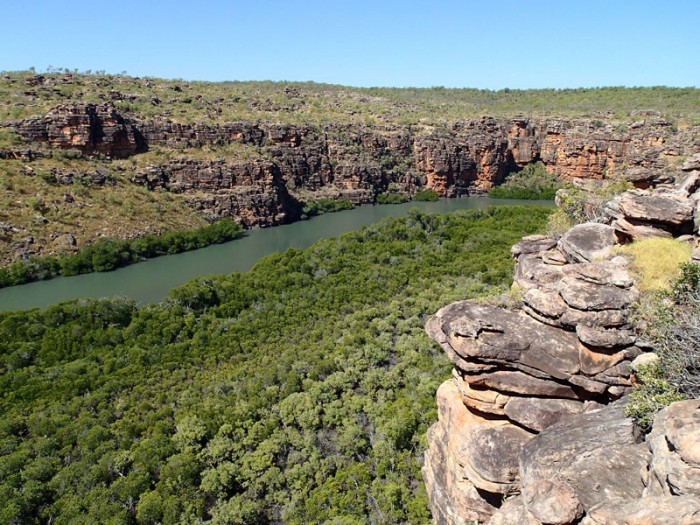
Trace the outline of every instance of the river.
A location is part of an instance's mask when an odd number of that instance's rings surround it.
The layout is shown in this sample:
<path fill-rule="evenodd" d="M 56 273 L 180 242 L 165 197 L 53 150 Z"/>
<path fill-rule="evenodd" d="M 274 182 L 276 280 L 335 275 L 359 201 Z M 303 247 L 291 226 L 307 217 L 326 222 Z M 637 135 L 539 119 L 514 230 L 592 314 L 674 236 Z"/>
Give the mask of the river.
<path fill-rule="evenodd" d="M 412 202 L 396 205 L 368 205 L 349 210 L 321 215 L 307 220 L 265 229 L 247 231 L 243 237 L 220 245 L 215 245 L 189 252 L 156 258 L 113 271 L 58 278 L 8 288 L 0 289 L 0 310 L 43 308 L 62 301 L 87 297 L 97 298 L 120 296 L 127 296 L 141 303 L 157 302 L 163 299 L 170 290 L 198 276 L 210 274 L 224 274 L 236 271 L 248 271 L 261 257 L 290 248 L 303 249 L 324 238 L 330 238 L 375 223 L 384 218 L 403 216 L 413 207 L 427 213 L 447 213 L 458 210 L 483 208 L 492 205 L 515 205 L 528 204 L 553 205 L 551 201 L 528 201 L 493 199 L 485 197 L 444 199 L 434 202 Z"/>

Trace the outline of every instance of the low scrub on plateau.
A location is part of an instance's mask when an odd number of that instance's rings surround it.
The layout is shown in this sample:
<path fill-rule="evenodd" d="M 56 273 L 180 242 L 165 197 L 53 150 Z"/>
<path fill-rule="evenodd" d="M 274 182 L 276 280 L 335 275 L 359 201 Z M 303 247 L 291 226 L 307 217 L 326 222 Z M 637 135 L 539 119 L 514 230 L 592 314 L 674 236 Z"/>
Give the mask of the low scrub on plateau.
<path fill-rule="evenodd" d="M 436 420 L 435 390 L 449 375 L 449 361 L 422 329 L 427 317 L 449 302 L 507 290 L 513 273 L 509 247 L 521 237 L 542 229 L 550 209 L 502 207 L 435 217 L 416 212 L 298 250 L 267 256 L 246 273 L 203 277 L 174 290 L 165 302 L 138 308 L 128 300 L 68 302 L 47 309 L 0 314 L 0 523 L 95 523 L 328 524 L 427 525 L 431 520 L 420 470 L 427 428 Z"/>

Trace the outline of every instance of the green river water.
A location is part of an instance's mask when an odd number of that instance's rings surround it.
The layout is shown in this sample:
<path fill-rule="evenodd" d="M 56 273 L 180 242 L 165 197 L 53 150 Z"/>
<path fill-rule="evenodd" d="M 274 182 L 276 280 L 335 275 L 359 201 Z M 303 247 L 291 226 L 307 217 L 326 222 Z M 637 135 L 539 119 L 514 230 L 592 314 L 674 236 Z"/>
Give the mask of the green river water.
<path fill-rule="evenodd" d="M 180 254 L 160 257 L 113 271 L 52 279 L 4 289 L 0 289 L 0 310 L 24 309 L 38 307 L 42 308 L 62 301 L 86 297 L 98 298 L 120 296 L 127 296 L 141 303 L 157 302 L 163 299 L 171 289 L 201 275 L 230 273 L 236 271 L 248 271 L 261 257 L 290 248 L 304 249 L 321 239 L 333 237 L 377 222 L 383 218 L 403 216 L 413 207 L 427 213 L 446 213 L 458 210 L 482 208 L 492 205 L 553 205 L 552 201 L 527 201 L 494 199 L 483 197 L 443 199 L 436 202 L 413 202 L 397 205 L 370 205 L 335 213 L 330 213 L 307 220 L 270 228 L 249 231 L 241 238 L 230 242 Z"/>

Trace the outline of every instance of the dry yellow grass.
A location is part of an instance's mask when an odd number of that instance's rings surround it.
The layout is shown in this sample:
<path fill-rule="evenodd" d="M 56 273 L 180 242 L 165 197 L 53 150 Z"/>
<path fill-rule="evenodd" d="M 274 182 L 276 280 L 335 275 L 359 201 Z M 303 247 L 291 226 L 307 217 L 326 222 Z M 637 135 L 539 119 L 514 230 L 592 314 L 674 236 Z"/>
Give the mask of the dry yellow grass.
<path fill-rule="evenodd" d="M 667 289 L 672 279 L 677 275 L 680 264 L 689 260 L 691 249 L 689 244 L 672 239 L 664 238 L 655 238 L 638 241 L 618 248 L 619 252 L 630 255 L 633 259 L 631 270 L 635 275 L 637 282 L 637 287 L 642 291 L 653 291 Z"/>

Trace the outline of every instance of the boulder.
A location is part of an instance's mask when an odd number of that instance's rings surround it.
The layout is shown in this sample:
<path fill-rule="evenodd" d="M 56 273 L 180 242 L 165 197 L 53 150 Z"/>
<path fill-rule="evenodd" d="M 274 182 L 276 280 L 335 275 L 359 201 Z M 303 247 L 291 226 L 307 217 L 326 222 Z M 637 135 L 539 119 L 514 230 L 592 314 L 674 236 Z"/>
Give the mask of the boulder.
<path fill-rule="evenodd" d="M 683 496 L 678 497 L 668 496 L 644 497 L 625 502 L 619 502 L 615 501 L 606 503 L 590 511 L 582 521 L 580 525 L 697 525 L 700 521 L 700 501 L 697 497 Z"/>
<path fill-rule="evenodd" d="M 673 192 L 662 193 L 658 191 L 650 192 L 639 190 L 624 192 L 619 201 L 619 207 L 627 220 L 634 219 L 646 222 L 657 223 L 677 227 L 692 220 L 693 216 L 693 209 L 686 196 Z"/>
<path fill-rule="evenodd" d="M 689 172 L 685 177 L 678 187 L 676 191 L 686 196 L 688 196 L 696 192 L 700 187 L 700 168 Z"/>
<path fill-rule="evenodd" d="M 522 496 L 509 497 L 493 516 L 487 525 L 541 525 L 541 522 L 534 517 L 527 509 Z"/>
<path fill-rule="evenodd" d="M 653 238 L 672 238 L 673 234 L 669 227 L 661 224 L 650 224 L 639 220 L 627 218 L 617 218 L 611 225 L 623 236 L 635 241 Z"/>
<path fill-rule="evenodd" d="M 612 248 L 616 243 L 616 239 L 614 229 L 608 225 L 595 223 L 585 223 L 574 226 L 563 235 L 558 244 L 559 249 L 562 251 L 570 262 L 590 262 L 596 259 L 603 259 L 610 255 Z"/>
<path fill-rule="evenodd" d="M 537 432 L 541 431 L 557 422 L 563 418 L 572 414 L 577 414 L 583 412 L 583 405 L 580 401 L 568 399 L 525 397 L 510 397 L 505 404 L 504 410 L 505 415 L 511 420 L 527 428 Z"/>
<path fill-rule="evenodd" d="M 489 359 L 504 363 L 518 363 L 541 371 L 553 377 L 565 378 L 578 371 L 578 357 L 577 338 L 574 334 L 543 325 L 525 314 L 463 300 L 442 309 L 427 322 L 426 329 L 429 335 L 443 346 L 449 354 L 454 353 L 467 360 Z"/>
<path fill-rule="evenodd" d="M 504 407 L 510 398 L 508 395 L 494 390 L 473 388 L 459 377 L 457 383 L 462 401 L 469 408 L 482 413 L 492 414 L 501 416 L 505 415 Z"/>
<path fill-rule="evenodd" d="M 620 310 L 627 308 L 638 299 L 638 291 L 634 288 L 623 288 L 612 286 L 595 284 L 577 277 L 571 276 L 567 276 L 562 281 L 559 287 L 561 296 L 565 303 L 572 308 L 583 311 Z"/>
<path fill-rule="evenodd" d="M 570 416 L 564 420 L 547 428 L 525 445 L 520 453 L 520 470 L 522 490 L 527 510 L 543 523 L 571 523 L 584 512 L 608 501 L 627 501 L 641 497 L 644 489 L 641 474 L 646 468 L 649 454 L 647 448 L 639 439 L 633 422 L 624 416 L 621 402 L 617 402 L 596 412 Z"/>
<path fill-rule="evenodd" d="M 583 506 L 576 493 L 575 489 L 565 481 L 558 480 L 553 482 L 546 479 L 541 479 L 535 484 L 529 484 L 523 487 L 522 493 L 527 511 L 538 520 L 549 525 L 566 525 L 576 522 L 583 514 Z"/>
<path fill-rule="evenodd" d="M 629 330 L 600 328 L 583 325 L 576 326 L 576 333 L 580 340 L 582 342 L 588 346 L 606 349 L 611 349 L 619 347 L 624 347 L 632 345 L 635 341 L 633 333 Z"/>
<path fill-rule="evenodd" d="M 599 352 L 592 349 L 583 344 L 579 345 L 579 356 L 581 372 L 589 376 L 593 376 L 602 372 L 616 365 L 628 357 L 624 351 L 620 351 L 613 353 L 609 353 Z"/>
<path fill-rule="evenodd" d="M 566 267 L 567 271 L 582 280 L 595 284 L 610 286 L 615 286 L 621 288 L 631 288 L 634 282 L 626 268 L 627 261 L 621 257 L 615 257 L 612 259 L 591 263 L 573 264 Z"/>
<path fill-rule="evenodd" d="M 443 383 L 439 388 L 436 395 L 438 410 L 438 422 L 428 430 L 428 446 L 422 471 L 435 522 L 440 525 L 467 525 L 475 521 L 482 522 L 488 521 L 497 508 L 487 498 L 487 494 L 477 489 L 465 472 L 465 464 L 469 463 L 472 452 L 469 447 L 474 441 L 470 439 L 471 433 L 488 427 L 488 422 L 469 411 L 461 402 L 457 388 L 452 379 Z M 507 473 L 517 470 L 517 462 L 504 469 Z M 494 425 L 504 425 L 508 422 L 494 422 Z"/>
<path fill-rule="evenodd" d="M 540 379 L 519 371 L 499 371 L 483 374 L 465 376 L 465 380 L 473 387 L 483 387 L 510 394 L 514 394 L 544 397 L 550 397 L 570 399 L 578 399 L 579 395 L 570 385 L 550 380 Z"/>
<path fill-rule="evenodd" d="M 649 468 L 649 479 L 647 493 L 651 496 L 688 495 L 700 498 L 700 399 L 693 399 L 674 403 L 657 414 L 651 431 L 646 440 L 653 455 Z"/>
<path fill-rule="evenodd" d="M 526 290 L 531 288 L 540 287 L 558 282 L 562 278 L 564 266 L 547 264 L 540 255 L 530 254 L 526 254 L 519 257 L 515 268 L 514 285 Z"/>
<path fill-rule="evenodd" d="M 521 255 L 526 254 L 536 254 L 554 248 L 557 244 L 557 240 L 551 237 L 542 235 L 531 235 L 522 238 L 520 242 L 511 247 L 511 254 L 516 258 Z"/>
<path fill-rule="evenodd" d="M 700 153 L 697 153 L 688 159 L 684 162 L 681 168 L 683 171 L 687 171 L 700 170 Z"/>
<path fill-rule="evenodd" d="M 520 448 L 532 438 L 534 434 L 507 422 L 480 419 L 475 421 L 471 429 L 467 434 L 465 454 L 460 461 L 464 468 L 464 474 L 478 489 L 497 494 L 513 494 L 518 492 L 520 487 L 519 480 L 518 456 Z"/>

